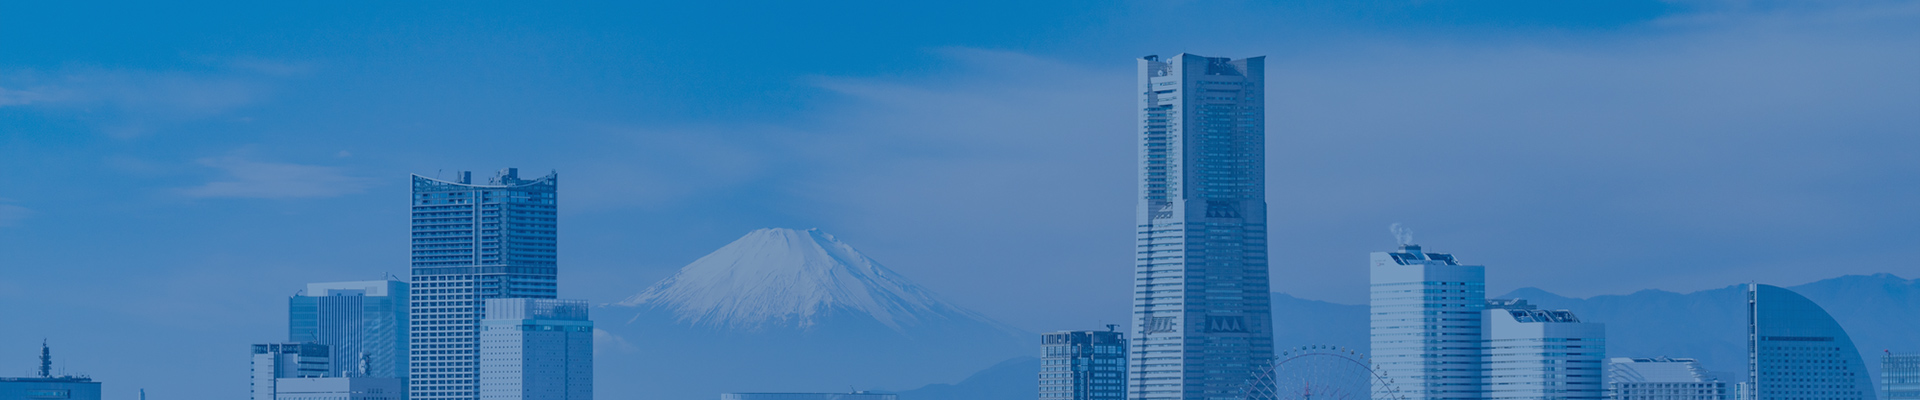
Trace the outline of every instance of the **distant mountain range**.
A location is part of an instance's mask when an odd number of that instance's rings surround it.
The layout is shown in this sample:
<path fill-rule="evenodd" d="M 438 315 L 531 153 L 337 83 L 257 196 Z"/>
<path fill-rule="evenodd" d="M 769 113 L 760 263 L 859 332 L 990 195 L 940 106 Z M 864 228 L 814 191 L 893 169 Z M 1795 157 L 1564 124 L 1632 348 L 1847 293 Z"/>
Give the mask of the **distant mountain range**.
<path fill-rule="evenodd" d="M 1564 297 L 1536 288 L 1523 288 L 1494 298 L 1521 298 L 1545 308 L 1573 310 L 1583 321 L 1607 323 L 1608 357 L 1687 357 L 1699 359 L 1714 375 L 1727 382 L 1743 381 L 1745 376 L 1744 291 L 1742 284 L 1684 294 L 1650 289 L 1626 295 L 1607 295 L 1582 299 Z M 1819 303 L 1844 327 L 1863 353 L 1872 377 L 1877 381 L 1880 367 L 1878 354 L 1882 351 L 1907 352 L 1920 351 L 1920 280 L 1908 280 L 1887 273 L 1867 276 L 1849 275 L 1788 288 Z M 1367 306 L 1341 304 L 1297 298 L 1283 293 L 1272 294 L 1277 347 L 1284 348 L 1312 345 L 1333 345 L 1367 351 L 1369 346 Z M 1038 360 L 1020 359 L 1001 363 L 954 385 L 938 384 L 899 393 L 903 400 L 1025 399 L 1035 390 Z"/>

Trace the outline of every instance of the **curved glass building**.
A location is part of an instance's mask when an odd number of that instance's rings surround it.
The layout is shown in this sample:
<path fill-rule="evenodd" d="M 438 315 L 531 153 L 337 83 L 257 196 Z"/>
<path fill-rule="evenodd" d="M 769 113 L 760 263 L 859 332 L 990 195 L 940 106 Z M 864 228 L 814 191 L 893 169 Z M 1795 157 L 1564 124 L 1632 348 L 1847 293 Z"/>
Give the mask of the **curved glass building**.
<path fill-rule="evenodd" d="M 479 399 L 477 351 L 486 298 L 556 298 L 557 175 L 551 174 L 535 179 L 521 179 L 514 168 L 503 169 L 488 184 L 473 184 L 470 172 L 460 172 L 453 182 L 412 175 L 411 221 L 410 367 L 410 400 Z"/>
<path fill-rule="evenodd" d="M 1747 398 L 1763 400 L 1873 400 L 1877 397 L 1868 372 L 1859 352 L 1842 327 L 1822 308 L 1810 300 L 1789 290 L 1771 285 L 1748 284 L 1748 305 L 1749 381 Z"/>

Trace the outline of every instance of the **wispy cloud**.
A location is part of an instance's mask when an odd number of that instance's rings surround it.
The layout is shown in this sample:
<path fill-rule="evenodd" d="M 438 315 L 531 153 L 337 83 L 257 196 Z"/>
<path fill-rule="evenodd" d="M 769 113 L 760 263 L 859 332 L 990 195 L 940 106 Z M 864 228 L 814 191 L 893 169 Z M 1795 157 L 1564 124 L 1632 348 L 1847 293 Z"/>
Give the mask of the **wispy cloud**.
<path fill-rule="evenodd" d="M 330 197 L 363 192 L 370 184 L 370 180 L 347 175 L 340 168 L 322 166 L 252 161 L 237 157 L 201 159 L 199 164 L 225 171 L 225 176 L 218 180 L 194 187 L 181 189 L 180 193 L 189 197 L 214 198 L 293 198 Z"/>
<path fill-rule="evenodd" d="M 6 227 L 15 225 L 20 221 L 30 216 L 34 211 L 25 207 L 8 204 L 0 204 L 0 227 Z"/>
<path fill-rule="evenodd" d="M 120 137 L 140 136 L 170 124 L 222 116 L 258 102 L 267 97 L 274 79 L 299 74 L 288 71 L 294 67 L 256 61 L 232 66 L 227 71 L 195 72 L 86 68 L 49 73 L 35 71 L 0 71 L 0 107 L 14 107 L 38 110 L 51 117 L 77 119 L 98 127 L 101 131 Z"/>
<path fill-rule="evenodd" d="M 630 353 L 636 351 L 638 348 L 620 336 L 601 329 L 595 328 L 592 336 L 594 343 L 594 352 L 598 355 L 603 355 L 615 353 Z"/>

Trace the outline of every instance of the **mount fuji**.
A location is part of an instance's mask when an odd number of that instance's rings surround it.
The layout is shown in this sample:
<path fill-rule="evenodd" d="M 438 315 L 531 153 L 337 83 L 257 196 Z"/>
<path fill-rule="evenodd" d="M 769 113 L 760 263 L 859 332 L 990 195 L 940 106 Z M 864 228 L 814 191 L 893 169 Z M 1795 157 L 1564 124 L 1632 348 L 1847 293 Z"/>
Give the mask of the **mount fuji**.
<path fill-rule="evenodd" d="M 755 330 L 782 326 L 806 329 L 814 326 L 827 316 L 839 313 L 864 315 L 894 330 L 904 332 L 910 327 L 942 322 L 963 321 L 999 326 L 997 322 L 950 304 L 820 230 L 759 229 L 690 264 L 672 276 L 617 304 L 630 307 L 649 307 L 671 311 L 680 322 L 703 326 Z"/>
<path fill-rule="evenodd" d="M 623 301 L 603 306 L 602 315 L 625 317 L 626 324 L 602 324 L 596 384 L 603 393 L 651 393 L 643 398 L 680 399 L 711 399 L 725 392 L 844 392 L 850 389 L 900 389 L 956 381 L 1008 359 L 1035 354 L 1038 346 L 1031 336 L 945 300 L 820 230 L 759 229 L 687 265 L 672 276 L 651 285 Z"/>

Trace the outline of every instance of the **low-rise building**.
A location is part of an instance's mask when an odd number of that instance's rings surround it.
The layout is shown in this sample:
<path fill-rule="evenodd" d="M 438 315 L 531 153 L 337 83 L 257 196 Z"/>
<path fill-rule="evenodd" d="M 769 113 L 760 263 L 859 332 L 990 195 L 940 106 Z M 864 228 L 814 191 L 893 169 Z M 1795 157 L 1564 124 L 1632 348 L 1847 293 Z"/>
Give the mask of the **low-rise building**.
<path fill-rule="evenodd" d="M 896 394 L 890 394 L 870 393 L 862 391 L 850 393 L 725 393 L 721 395 L 721 400 L 899 400 Z"/>
<path fill-rule="evenodd" d="M 331 368 L 328 347 L 317 343 L 271 343 L 252 345 L 252 354 L 250 390 L 252 400 L 278 400 L 279 381 L 286 378 L 326 378 Z"/>
<path fill-rule="evenodd" d="M 69 375 L 57 376 L 53 375 L 51 349 L 44 342 L 36 377 L 8 378 L 0 378 L 0 400 L 101 400 L 101 383 L 92 381 L 90 377 Z"/>
<path fill-rule="evenodd" d="M 274 400 L 406 400 L 406 391 L 401 378 L 354 377 L 327 377 L 325 378 L 281 378 L 276 380 L 276 391 Z"/>
<path fill-rule="evenodd" d="M 46 377 L 0 378 L 0 400 L 101 400 L 101 384 L 86 377 L 65 376 L 67 377 Z"/>
<path fill-rule="evenodd" d="M 1609 360 L 1608 377 L 1608 397 L 1613 400 L 1728 400 L 1728 385 L 1712 377 L 1694 359 L 1657 357 L 1653 358 L 1613 358 Z"/>

